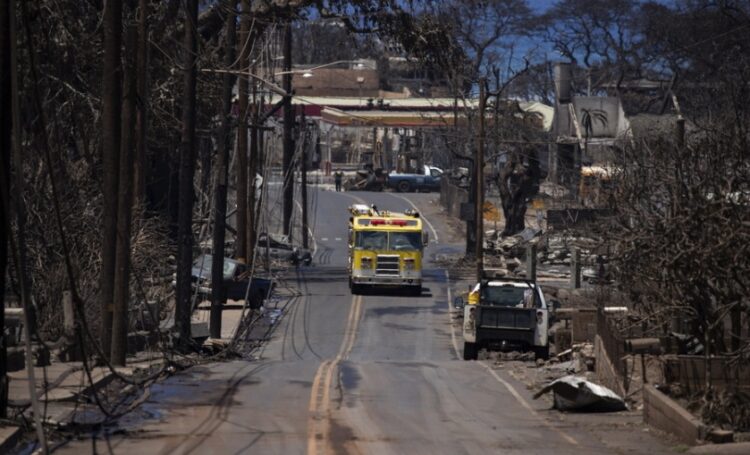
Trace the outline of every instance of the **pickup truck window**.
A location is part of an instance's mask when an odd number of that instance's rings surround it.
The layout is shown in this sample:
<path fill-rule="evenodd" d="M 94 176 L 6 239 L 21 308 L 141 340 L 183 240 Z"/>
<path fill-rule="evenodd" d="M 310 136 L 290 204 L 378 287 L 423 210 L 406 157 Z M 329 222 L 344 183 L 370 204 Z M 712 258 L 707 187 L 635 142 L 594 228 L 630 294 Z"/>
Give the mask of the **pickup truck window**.
<path fill-rule="evenodd" d="M 533 289 L 509 285 L 503 286 L 485 286 L 482 291 L 481 303 L 483 304 L 495 306 L 521 308 L 531 308 L 535 306 L 535 299 L 533 297 Z"/>

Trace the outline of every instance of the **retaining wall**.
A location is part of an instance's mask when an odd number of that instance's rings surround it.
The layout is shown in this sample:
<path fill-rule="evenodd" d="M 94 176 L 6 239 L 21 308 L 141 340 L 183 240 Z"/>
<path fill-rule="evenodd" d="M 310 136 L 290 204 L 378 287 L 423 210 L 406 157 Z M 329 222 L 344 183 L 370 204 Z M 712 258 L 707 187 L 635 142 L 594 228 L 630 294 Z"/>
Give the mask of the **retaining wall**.
<path fill-rule="evenodd" d="M 707 429 L 705 425 L 668 396 L 659 391 L 650 384 L 645 384 L 643 390 L 643 410 L 644 422 L 652 426 L 661 430 L 675 435 L 684 443 L 690 445 L 695 445 L 701 440 L 705 439 Z"/>

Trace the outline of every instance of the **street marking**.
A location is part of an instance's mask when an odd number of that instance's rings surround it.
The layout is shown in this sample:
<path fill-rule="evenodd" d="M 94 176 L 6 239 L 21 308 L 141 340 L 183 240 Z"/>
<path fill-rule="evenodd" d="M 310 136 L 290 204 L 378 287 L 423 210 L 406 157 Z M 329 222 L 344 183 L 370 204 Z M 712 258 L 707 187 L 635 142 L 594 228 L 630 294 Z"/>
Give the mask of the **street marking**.
<path fill-rule="evenodd" d="M 452 303 L 452 296 L 450 282 L 450 276 L 448 270 L 444 270 L 445 274 L 447 286 L 448 301 L 449 311 L 449 318 L 450 318 L 454 310 Z M 451 340 L 456 356 L 459 360 L 463 358 L 462 357 L 459 351 L 456 334 L 453 326 L 453 322 L 451 320 Z"/>
<path fill-rule="evenodd" d="M 319 367 L 314 378 L 311 393 L 309 408 L 307 443 L 307 455 L 325 454 L 331 452 L 329 437 L 330 429 L 330 391 L 333 378 L 338 365 L 341 361 L 347 358 L 354 346 L 361 315 L 362 300 L 361 296 L 353 296 L 343 339 L 339 350 L 335 358 L 324 361 Z"/>
<path fill-rule="evenodd" d="M 340 241 L 343 240 L 339 237 L 336 237 L 335 240 L 336 241 Z"/>
<path fill-rule="evenodd" d="M 410 200 L 400 195 L 391 193 L 385 193 L 395 197 L 399 198 L 405 201 L 413 207 L 420 215 L 420 216 L 425 222 L 428 226 L 432 232 L 434 239 L 435 243 L 438 243 L 439 239 L 436 229 L 434 227 L 427 217 L 423 215 L 422 211 Z"/>
<path fill-rule="evenodd" d="M 505 387 L 509 392 L 524 408 L 544 425 L 554 431 L 568 443 L 575 446 L 579 445 L 578 441 L 559 428 L 553 425 L 538 413 L 522 395 L 508 382 L 502 378 L 486 363 L 482 361 L 476 361 L 475 364 L 478 364 L 488 371 L 493 378 Z M 455 332 L 455 328 L 451 320 L 451 339 L 454 350 L 458 358 L 463 359 L 459 351 L 457 339 Z M 448 271 L 446 269 L 445 274 L 447 280 L 448 292 L 448 297 L 449 318 L 454 310 L 452 303 L 451 294 L 450 280 Z"/>
<path fill-rule="evenodd" d="M 328 238 L 326 237 L 322 238 L 321 237 L 321 241 L 325 241 L 324 242 L 328 241 Z"/>

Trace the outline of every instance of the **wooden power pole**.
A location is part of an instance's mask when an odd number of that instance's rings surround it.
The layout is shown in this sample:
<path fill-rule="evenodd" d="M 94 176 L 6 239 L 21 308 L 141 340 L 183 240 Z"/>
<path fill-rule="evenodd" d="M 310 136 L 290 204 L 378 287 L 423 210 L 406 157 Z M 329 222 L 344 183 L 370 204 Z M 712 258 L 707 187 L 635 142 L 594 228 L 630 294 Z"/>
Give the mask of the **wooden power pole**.
<path fill-rule="evenodd" d="M 11 46 L 10 15 L 12 11 L 10 7 L 10 2 L 0 2 L 0 418 L 7 418 L 8 381 L 7 374 L 7 341 L 4 335 L 4 328 L 5 324 L 4 311 L 5 278 L 8 255 L 8 239 L 10 231 L 9 182 L 10 176 L 9 172 L 11 163 L 12 106 L 11 101 L 12 94 L 11 87 Z"/>
<path fill-rule="evenodd" d="M 483 222 L 484 194 L 484 140 L 486 93 L 485 92 L 486 78 L 479 78 L 479 124 L 477 136 L 477 153 L 475 159 L 475 168 L 476 192 L 475 199 L 476 203 L 475 210 L 475 226 L 476 230 L 475 239 L 475 250 L 477 277 L 477 281 L 481 280 L 483 269 L 483 231 L 484 227 Z"/>
<path fill-rule="evenodd" d="M 283 88 L 284 92 L 283 117 L 283 164 L 282 168 L 283 182 L 283 233 L 292 238 L 291 220 L 293 208 L 294 182 L 294 170 L 293 161 L 294 149 L 293 130 L 294 116 L 291 97 L 292 89 L 292 76 L 291 72 L 292 64 L 292 28 L 291 19 L 286 23 L 285 30 L 283 52 L 284 61 Z"/>
<path fill-rule="evenodd" d="M 222 313 L 222 306 L 225 299 L 223 281 L 223 271 L 226 227 L 228 164 L 229 160 L 230 116 L 232 96 L 232 90 L 235 79 L 231 73 L 224 73 L 221 112 L 221 121 L 218 140 L 218 177 L 216 181 L 214 193 L 214 215 L 213 248 L 211 279 L 211 300 L 209 329 L 211 338 L 221 338 Z M 236 18 L 234 13 L 236 4 L 235 0 L 227 0 L 225 5 L 228 12 L 226 20 L 225 63 L 228 69 L 233 64 L 235 57 L 235 51 Z M 238 179 L 238 187 L 246 187 L 246 180 Z M 238 212 L 242 212 L 245 208 L 238 204 Z M 244 130 L 240 132 L 246 137 L 248 131 Z M 238 229 L 238 236 L 242 235 L 243 231 Z"/>
<path fill-rule="evenodd" d="M 308 211 L 307 176 L 307 141 L 306 120 L 305 116 L 304 105 L 301 106 L 300 135 L 302 138 L 302 152 L 300 157 L 301 183 L 302 227 L 301 237 L 303 248 L 308 248 L 309 243 L 308 232 Z"/>
<path fill-rule="evenodd" d="M 186 351 L 191 342 L 191 315 L 192 311 L 191 300 L 191 273 L 193 250 L 193 240 L 192 223 L 194 195 L 193 183 L 195 167 L 196 127 L 197 38 L 198 0 L 186 0 L 186 7 L 184 41 L 182 118 L 180 153 L 178 209 L 178 241 L 176 301 L 175 308 L 175 327 L 178 337 L 177 346 Z"/>

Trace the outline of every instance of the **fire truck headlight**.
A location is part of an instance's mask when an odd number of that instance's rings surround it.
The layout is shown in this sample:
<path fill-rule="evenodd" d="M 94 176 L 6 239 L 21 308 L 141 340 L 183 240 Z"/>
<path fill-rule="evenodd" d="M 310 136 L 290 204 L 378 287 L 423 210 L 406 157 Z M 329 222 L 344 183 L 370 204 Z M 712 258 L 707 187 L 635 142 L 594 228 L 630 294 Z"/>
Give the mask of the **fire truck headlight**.
<path fill-rule="evenodd" d="M 361 262 L 363 268 L 372 268 L 374 264 L 374 262 L 371 257 L 362 257 Z"/>
<path fill-rule="evenodd" d="M 405 258 L 404 261 L 404 266 L 406 270 L 414 270 L 415 268 L 415 260 L 412 258 Z"/>

